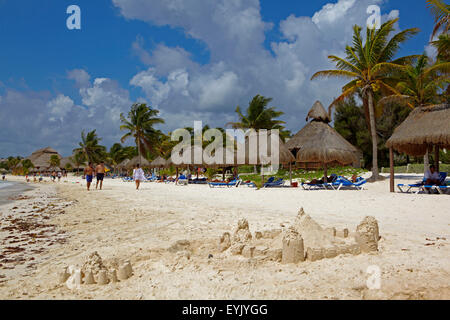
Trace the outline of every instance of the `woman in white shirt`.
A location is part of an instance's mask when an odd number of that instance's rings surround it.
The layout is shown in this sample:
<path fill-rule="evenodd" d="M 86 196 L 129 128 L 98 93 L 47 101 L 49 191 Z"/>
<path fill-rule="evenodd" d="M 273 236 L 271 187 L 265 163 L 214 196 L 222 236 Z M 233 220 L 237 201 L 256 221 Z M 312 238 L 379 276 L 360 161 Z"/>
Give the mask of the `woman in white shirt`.
<path fill-rule="evenodd" d="M 134 170 L 133 168 L 133 179 L 135 180 L 136 186 L 136 190 L 138 190 L 140 185 L 140 182 L 144 180 L 145 180 L 144 172 L 142 168 L 141 169 L 139 164 L 137 164 L 135 168 Z"/>

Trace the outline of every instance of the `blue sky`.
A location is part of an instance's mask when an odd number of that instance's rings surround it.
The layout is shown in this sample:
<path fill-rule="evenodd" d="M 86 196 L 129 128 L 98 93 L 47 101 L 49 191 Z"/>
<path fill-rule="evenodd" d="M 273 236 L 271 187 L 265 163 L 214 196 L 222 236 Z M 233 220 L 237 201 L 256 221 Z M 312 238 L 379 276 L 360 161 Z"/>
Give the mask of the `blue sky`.
<path fill-rule="evenodd" d="M 351 38 L 351 27 L 353 23 L 363 24 L 368 16 L 364 9 L 370 4 L 379 4 L 384 19 L 399 16 L 399 29 L 418 27 L 422 32 L 404 45 L 399 55 L 423 53 L 434 23 L 424 0 L 407 1 L 403 0 L 338 0 L 318 1 L 230 0 L 226 1 L 186 0 L 180 8 L 175 7 L 179 2 L 171 0 L 74 0 L 70 1 L 56 0 L 24 1 L 0 0 L 0 157 L 11 155 L 27 155 L 35 149 L 51 145 L 65 155 L 69 155 L 77 142 L 81 131 L 96 128 L 105 145 L 109 146 L 121 136 L 118 126 L 118 113 L 125 112 L 134 101 L 144 101 L 159 109 L 166 122 L 161 128 L 166 131 L 181 126 L 192 126 L 193 120 L 202 120 L 212 126 L 222 126 L 227 122 L 235 119 L 234 110 L 237 104 L 245 107 L 253 96 L 258 93 L 275 98 L 272 103 L 286 113 L 284 118 L 289 129 L 297 132 L 304 124 L 304 116 L 315 100 L 321 100 L 326 106 L 339 92 L 340 81 L 309 82 L 310 75 L 321 68 L 329 67 L 326 54 L 341 54 L 344 46 Z M 67 30 L 66 25 L 66 7 L 76 3 L 81 9 L 81 30 Z"/>

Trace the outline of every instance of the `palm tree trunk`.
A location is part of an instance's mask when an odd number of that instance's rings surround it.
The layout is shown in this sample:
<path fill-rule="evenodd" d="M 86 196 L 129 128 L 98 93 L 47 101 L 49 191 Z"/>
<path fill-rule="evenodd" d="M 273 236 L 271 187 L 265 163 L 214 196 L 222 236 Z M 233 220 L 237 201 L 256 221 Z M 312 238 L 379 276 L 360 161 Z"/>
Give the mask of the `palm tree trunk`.
<path fill-rule="evenodd" d="M 425 154 L 424 157 L 424 175 L 429 169 L 429 159 L 428 146 Z"/>
<path fill-rule="evenodd" d="M 376 130 L 375 117 L 373 99 L 373 93 L 371 89 L 369 89 L 368 92 L 369 115 L 370 117 L 370 129 L 372 144 L 373 159 L 372 164 L 372 175 L 371 180 L 375 181 L 379 179 L 378 159 L 377 158 L 377 139 Z"/>
<path fill-rule="evenodd" d="M 140 137 L 138 134 L 137 141 L 138 157 L 139 164 L 141 167 L 141 152 L 140 141 Z"/>

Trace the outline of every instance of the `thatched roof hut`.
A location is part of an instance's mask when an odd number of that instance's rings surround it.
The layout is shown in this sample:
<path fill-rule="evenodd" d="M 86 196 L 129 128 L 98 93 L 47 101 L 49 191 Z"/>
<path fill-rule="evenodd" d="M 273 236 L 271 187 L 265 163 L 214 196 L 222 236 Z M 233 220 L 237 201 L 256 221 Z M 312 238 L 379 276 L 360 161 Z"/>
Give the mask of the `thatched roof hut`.
<path fill-rule="evenodd" d="M 359 162 L 360 151 L 350 143 L 328 124 L 330 121 L 329 116 L 320 102 L 316 102 L 308 114 L 307 120 L 312 119 L 308 124 L 289 140 L 286 144 L 287 148 L 296 154 L 296 162 L 303 163 L 319 163 L 323 165 L 334 163 L 338 163 L 344 165 L 348 165 Z"/>
<path fill-rule="evenodd" d="M 135 167 L 139 163 L 141 168 L 147 167 L 150 167 L 150 162 L 142 156 L 136 156 L 127 163 L 126 166 L 127 169 L 131 169 Z"/>
<path fill-rule="evenodd" d="M 126 169 L 127 167 L 127 165 L 130 161 L 130 159 L 125 159 L 116 166 L 117 169 Z"/>
<path fill-rule="evenodd" d="M 166 168 L 170 167 L 171 163 L 172 163 L 170 159 L 168 160 L 165 159 L 159 156 L 154 160 L 151 162 L 149 167 L 152 168 Z"/>
<path fill-rule="evenodd" d="M 412 111 L 405 121 L 396 128 L 390 139 L 386 142 L 386 146 L 399 152 L 407 154 L 411 156 L 423 156 L 431 146 L 436 145 L 442 148 L 450 148 L 450 105 L 447 104 L 417 108 Z"/>
<path fill-rule="evenodd" d="M 396 128 L 393 134 L 386 144 L 389 149 L 390 159 L 390 191 L 394 193 L 394 150 L 413 156 L 422 156 L 431 150 L 434 145 L 434 152 L 435 168 L 439 171 L 439 152 L 440 148 L 450 148 L 450 104 L 443 104 L 425 107 L 419 107 L 413 110 L 402 124 Z"/>
<path fill-rule="evenodd" d="M 50 147 L 45 147 L 47 148 L 40 149 L 32 153 L 27 159 L 29 159 L 33 164 L 35 168 L 42 170 L 47 170 L 50 166 L 50 160 L 53 155 L 55 155 L 60 159 L 62 158 L 58 153 L 57 151 Z"/>

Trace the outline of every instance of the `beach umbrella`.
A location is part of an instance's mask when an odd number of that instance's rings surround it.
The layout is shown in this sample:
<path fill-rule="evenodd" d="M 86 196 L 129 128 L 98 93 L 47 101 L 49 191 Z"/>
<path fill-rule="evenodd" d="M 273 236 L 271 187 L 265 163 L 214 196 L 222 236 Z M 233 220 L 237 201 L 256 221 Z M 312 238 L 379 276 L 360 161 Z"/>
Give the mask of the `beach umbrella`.
<path fill-rule="evenodd" d="M 360 155 L 360 151 L 351 144 L 329 125 L 331 119 L 321 103 L 317 101 L 309 112 L 306 121 L 312 120 L 308 124 L 295 135 L 286 143 L 286 147 L 296 155 L 295 161 L 299 163 L 318 163 L 323 166 L 325 178 L 327 175 L 327 166 L 332 163 L 338 163 L 342 165 L 349 165 L 358 162 Z"/>

